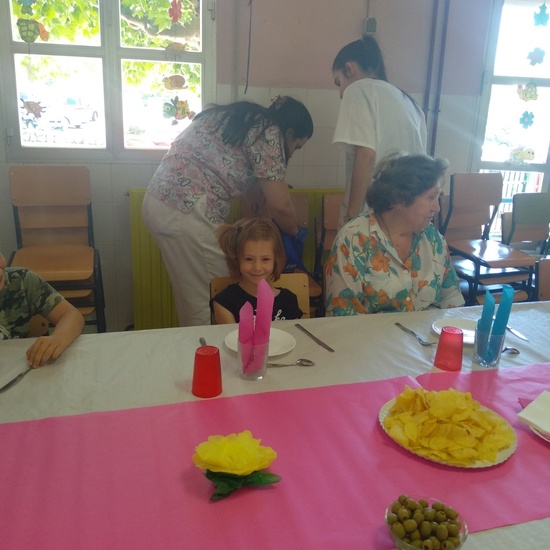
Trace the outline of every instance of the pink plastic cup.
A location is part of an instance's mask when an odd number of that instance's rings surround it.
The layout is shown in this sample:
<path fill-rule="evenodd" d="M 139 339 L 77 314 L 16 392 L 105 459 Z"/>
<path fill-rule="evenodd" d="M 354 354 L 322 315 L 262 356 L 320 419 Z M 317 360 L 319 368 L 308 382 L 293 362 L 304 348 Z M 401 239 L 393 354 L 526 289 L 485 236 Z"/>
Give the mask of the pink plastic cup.
<path fill-rule="evenodd" d="M 220 395 L 222 391 L 222 381 L 219 348 L 207 345 L 198 348 L 195 353 L 194 368 L 192 386 L 192 391 L 193 395 L 203 398 L 210 398 Z"/>
<path fill-rule="evenodd" d="M 450 326 L 446 326 L 442 328 L 434 361 L 434 367 L 443 371 L 460 371 L 462 367 L 463 349 L 463 331 L 459 328 Z"/>

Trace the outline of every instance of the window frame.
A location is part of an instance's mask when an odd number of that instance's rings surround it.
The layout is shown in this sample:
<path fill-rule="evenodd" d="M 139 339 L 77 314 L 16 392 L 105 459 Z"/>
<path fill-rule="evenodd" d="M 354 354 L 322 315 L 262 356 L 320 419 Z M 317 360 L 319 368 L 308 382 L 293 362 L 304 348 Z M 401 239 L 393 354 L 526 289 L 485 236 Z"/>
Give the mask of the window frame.
<path fill-rule="evenodd" d="M 7 77 L 0 79 L 0 108 L 3 114 L 3 125 L 7 162 L 49 162 L 53 160 L 67 162 L 112 162 L 145 163 L 158 162 L 166 154 L 166 149 L 125 149 L 124 144 L 122 109 L 122 87 L 121 60 L 136 60 L 201 64 L 201 91 L 202 105 L 216 101 L 216 39 L 215 0 L 201 0 L 201 34 L 202 51 L 176 53 L 159 50 L 122 47 L 120 43 L 119 2 L 111 0 L 98 0 L 100 17 L 101 46 L 69 46 L 71 56 L 98 58 L 102 59 L 105 107 L 106 147 L 102 149 L 47 147 L 22 147 L 19 123 L 19 107 L 15 77 L 15 54 L 34 54 L 67 56 L 68 45 L 16 42 L 12 41 L 11 26 L 10 0 L 0 0 L 0 21 L 4 21 L 4 32 L 0 34 L 0 71 Z"/>

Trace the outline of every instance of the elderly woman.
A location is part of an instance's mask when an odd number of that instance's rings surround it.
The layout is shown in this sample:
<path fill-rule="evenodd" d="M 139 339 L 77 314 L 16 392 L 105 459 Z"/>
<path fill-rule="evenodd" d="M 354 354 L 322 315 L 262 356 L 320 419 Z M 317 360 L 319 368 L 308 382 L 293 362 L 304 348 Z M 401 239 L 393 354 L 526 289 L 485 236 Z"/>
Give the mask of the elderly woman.
<path fill-rule="evenodd" d="M 446 161 L 421 155 L 387 157 L 376 168 L 372 183 L 367 192 L 368 210 L 349 222 L 339 231 L 326 265 L 326 290 L 327 314 L 337 316 L 396 311 L 416 311 L 431 307 L 444 308 L 460 306 L 464 303 L 445 239 L 431 223 L 439 208 L 440 182 L 448 165 Z"/>

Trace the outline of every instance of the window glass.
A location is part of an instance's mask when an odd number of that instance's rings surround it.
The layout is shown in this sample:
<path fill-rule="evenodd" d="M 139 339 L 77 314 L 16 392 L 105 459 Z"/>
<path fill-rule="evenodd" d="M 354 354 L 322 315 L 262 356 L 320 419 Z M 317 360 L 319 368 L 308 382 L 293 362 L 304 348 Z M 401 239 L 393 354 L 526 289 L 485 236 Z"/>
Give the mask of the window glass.
<path fill-rule="evenodd" d="M 548 128 L 550 128 L 550 88 L 536 87 L 536 100 L 523 100 L 521 92 L 526 90 L 524 85 L 513 85 L 493 85 L 491 89 L 491 96 L 488 114 L 485 138 L 482 155 L 482 160 L 492 162 L 509 162 L 513 164 L 527 164 L 531 163 L 544 164 L 546 161 L 550 139 Z"/>
<path fill-rule="evenodd" d="M 52 2 L 37 0 L 11 0 L 12 28 L 12 37 L 14 42 L 61 44 L 68 44 L 94 46 L 100 45 L 100 22 L 98 0 L 73 0 Z"/>
<path fill-rule="evenodd" d="M 123 47 L 158 49 L 165 49 L 176 52 L 201 51 L 201 27 L 200 0 L 151 1 L 147 0 L 120 0 L 120 27 L 121 33 L 120 42 Z"/>
<path fill-rule="evenodd" d="M 74 57 L 15 54 L 16 83 L 20 114 L 19 121 L 22 147 L 45 147 L 102 148 L 106 146 L 103 88 L 103 71 L 101 59 Z"/>
<path fill-rule="evenodd" d="M 550 35 L 548 23 L 544 24 L 546 12 L 544 3 L 539 0 L 517 0 L 512 2 L 508 1 L 503 5 L 494 69 L 494 74 L 500 76 L 518 76 L 536 78 L 550 78 L 550 72 Z M 547 9 L 550 13 L 550 5 Z"/>
<path fill-rule="evenodd" d="M 191 64 L 122 60 L 122 86 L 123 108 L 124 144 L 125 148 L 167 148 L 178 134 L 189 124 L 194 114 L 201 110 L 201 68 L 200 64 Z"/>

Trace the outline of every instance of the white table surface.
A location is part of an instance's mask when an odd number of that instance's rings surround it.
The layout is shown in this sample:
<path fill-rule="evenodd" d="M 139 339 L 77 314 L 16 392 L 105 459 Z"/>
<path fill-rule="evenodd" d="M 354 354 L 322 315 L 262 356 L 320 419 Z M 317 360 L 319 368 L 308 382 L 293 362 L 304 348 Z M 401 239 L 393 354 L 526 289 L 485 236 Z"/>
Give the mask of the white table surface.
<path fill-rule="evenodd" d="M 436 346 L 425 348 L 393 324 L 398 321 L 430 340 L 437 341 L 437 335 L 431 330 L 432 322 L 442 318 L 476 319 L 481 315 L 481 306 L 444 310 L 303 320 L 299 322 L 335 349 L 334 353 L 325 350 L 296 328 L 294 321 L 278 321 L 274 326 L 291 334 L 296 340 L 296 347 L 288 353 L 272 359 L 289 363 L 302 356 L 314 360 L 317 366 L 269 369 L 266 378 L 258 382 L 240 379 L 237 354 L 224 345 L 225 335 L 236 329 L 236 325 L 228 325 L 83 335 L 53 364 L 31 372 L 17 385 L 0 395 L 0 422 L 10 422 L 99 411 L 124 409 L 195 400 L 191 388 L 194 352 L 201 336 L 220 349 L 223 378 L 223 398 L 236 395 L 360 382 L 410 375 L 414 377 L 431 370 Z M 526 342 L 507 332 L 505 344 L 516 347 L 522 352 L 518 355 L 502 354 L 500 368 L 550 362 L 550 302 L 515 303 L 508 323 L 531 339 Z M 465 547 L 473 549 L 498 550 L 523 547 L 546 548 L 550 537 L 550 519 L 471 534 Z M 31 342 L 27 340 L 0 341 L 0 387 L 26 368 L 25 351 Z M 464 346 L 463 370 L 471 369 L 473 346 Z"/>

